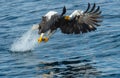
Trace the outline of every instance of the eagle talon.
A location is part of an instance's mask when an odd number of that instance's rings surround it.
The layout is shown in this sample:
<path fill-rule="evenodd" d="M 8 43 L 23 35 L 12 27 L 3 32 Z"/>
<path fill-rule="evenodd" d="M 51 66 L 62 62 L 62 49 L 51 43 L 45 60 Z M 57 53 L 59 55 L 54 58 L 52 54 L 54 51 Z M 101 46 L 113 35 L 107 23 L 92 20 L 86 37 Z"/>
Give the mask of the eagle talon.
<path fill-rule="evenodd" d="M 38 37 L 38 43 L 42 42 L 42 38 L 43 39 L 41 36 L 39 39 Z"/>
<path fill-rule="evenodd" d="M 45 37 L 42 39 L 43 40 L 41 41 L 48 42 L 49 38 Z"/>
<path fill-rule="evenodd" d="M 39 39 L 38 37 L 38 43 L 43 42 L 41 41 L 48 42 L 49 38 L 45 37 L 44 38 L 40 37 Z"/>

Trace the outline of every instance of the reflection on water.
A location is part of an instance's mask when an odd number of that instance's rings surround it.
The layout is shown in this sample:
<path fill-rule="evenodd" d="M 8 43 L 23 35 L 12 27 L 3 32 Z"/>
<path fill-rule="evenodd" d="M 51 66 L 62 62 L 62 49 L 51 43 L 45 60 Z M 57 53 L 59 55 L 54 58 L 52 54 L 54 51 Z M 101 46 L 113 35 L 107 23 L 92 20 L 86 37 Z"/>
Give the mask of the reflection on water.
<path fill-rule="evenodd" d="M 16 76 L 16 75 L 20 75 L 24 77 L 26 75 L 28 75 L 29 76 L 31 72 L 32 77 L 34 74 L 34 78 L 93 78 L 97 77 L 101 75 L 101 71 L 98 71 L 96 67 L 94 65 L 96 64 L 94 63 L 89 59 L 85 57 L 81 57 L 77 56 L 62 60 L 63 61 L 54 61 L 50 62 L 52 61 L 45 62 L 47 61 L 42 61 L 40 58 L 38 63 L 38 60 L 34 54 L 35 53 L 29 52 L 24 53 L 22 52 L 20 53 L 16 52 L 12 52 L 11 54 L 13 58 L 14 59 L 15 59 L 14 61 L 10 61 L 10 65 L 13 66 L 9 68 L 12 72 L 8 74 L 10 78 L 11 77 Z M 16 69 L 20 72 L 15 72 L 14 69 Z M 27 68 L 26 69 L 26 70 L 23 69 Z M 38 56 L 41 57 L 43 56 Z M 11 73 L 14 72 L 16 73 Z M 44 55 L 43 57 L 45 57 Z"/>
<path fill-rule="evenodd" d="M 73 59 L 75 60 L 64 61 L 54 62 L 41 62 L 41 63 L 37 65 L 37 72 L 38 70 L 37 75 L 39 75 L 37 76 L 42 75 L 43 78 L 57 78 L 55 77 L 60 78 L 78 78 L 82 77 L 87 78 L 92 78 L 96 77 L 100 75 L 100 71 L 96 71 L 98 70 L 93 66 L 92 65 L 90 62 L 90 60 L 82 59 L 84 60 L 77 60 Z"/>

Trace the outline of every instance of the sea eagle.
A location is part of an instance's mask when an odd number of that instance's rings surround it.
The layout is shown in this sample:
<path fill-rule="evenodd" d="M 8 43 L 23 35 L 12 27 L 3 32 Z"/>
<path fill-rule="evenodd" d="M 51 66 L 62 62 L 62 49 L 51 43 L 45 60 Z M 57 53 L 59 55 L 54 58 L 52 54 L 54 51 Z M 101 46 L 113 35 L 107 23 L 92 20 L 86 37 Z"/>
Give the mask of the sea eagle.
<path fill-rule="evenodd" d="M 88 2 L 88 6 L 86 10 L 84 11 L 79 10 L 75 10 L 71 15 L 65 15 L 66 11 L 66 7 L 64 5 L 62 13 L 60 15 L 58 12 L 54 11 L 50 11 L 42 17 L 42 19 L 40 23 L 33 27 L 33 29 L 38 29 L 38 34 L 40 34 L 40 36 L 38 40 L 39 43 L 43 41 L 45 42 L 49 41 L 48 40 L 58 28 L 60 29 L 62 33 L 67 34 L 75 34 L 86 33 L 91 31 L 95 31 L 97 26 L 100 26 L 100 22 L 102 22 L 101 17 L 102 17 L 101 15 L 100 6 L 96 6 L 95 2 L 91 8 L 90 2 L 89 4 Z"/>

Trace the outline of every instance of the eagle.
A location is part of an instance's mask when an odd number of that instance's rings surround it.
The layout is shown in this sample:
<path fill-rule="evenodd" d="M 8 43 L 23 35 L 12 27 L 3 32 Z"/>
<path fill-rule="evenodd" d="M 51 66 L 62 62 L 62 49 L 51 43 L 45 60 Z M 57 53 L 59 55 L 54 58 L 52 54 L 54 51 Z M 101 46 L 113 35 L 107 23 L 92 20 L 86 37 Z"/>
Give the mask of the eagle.
<path fill-rule="evenodd" d="M 81 34 L 93 31 L 97 30 L 96 29 L 96 27 L 100 26 L 100 24 L 102 21 L 101 17 L 102 17 L 101 13 L 103 12 L 100 10 L 100 6 L 96 6 L 95 2 L 91 7 L 91 5 L 89 2 L 87 8 L 85 11 L 79 10 L 75 10 L 69 15 L 65 15 L 66 13 L 66 7 L 64 6 L 61 14 L 57 13 L 59 12 L 54 11 L 50 11 L 43 16 L 42 17 L 41 22 L 32 27 L 33 30 L 37 29 L 38 30 L 38 34 L 41 36 L 38 38 L 38 41 L 39 43 L 43 41 L 46 42 L 48 41 L 51 36 L 55 33 L 57 29 L 60 29 L 62 33 L 67 34 Z"/>

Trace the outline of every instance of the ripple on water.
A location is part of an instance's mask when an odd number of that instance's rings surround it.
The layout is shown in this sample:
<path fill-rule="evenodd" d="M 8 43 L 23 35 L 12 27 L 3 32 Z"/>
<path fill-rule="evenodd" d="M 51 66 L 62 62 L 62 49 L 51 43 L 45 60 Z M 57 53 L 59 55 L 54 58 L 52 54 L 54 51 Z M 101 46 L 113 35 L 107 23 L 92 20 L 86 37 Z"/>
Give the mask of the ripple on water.
<path fill-rule="evenodd" d="M 120 52 L 119 54 L 120 48 L 120 41 L 119 43 L 120 37 L 120 21 L 119 23 L 120 14 L 119 5 L 120 1 L 118 0 L 85 0 L 83 1 L 79 0 L 59 1 L 51 0 L 53 1 L 29 0 L 0 0 L 0 6 L 1 4 L 0 13 L 0 46 L 0 78 L 51 78 L 104 78 L 119 78 L 120 76 Z M 88 1 L 89 2 L 93 4 L 94 2 L 101 7 L 103 17 L 103 21 L 100 27 L 99 26 L 97 31 L 81 35 L 65 35 L 60 32 L 55 33 L 51 39 L 46 43 L 42 43 L 38 45 L 40 46 L 30 51 L 17 52 L 9 51 L 10 46 L 14 40 L 14 39 L 19 38 L 25 33 L 22 32 L 26 32 L 32 25 L 40 22 L 41 18 L 44 14 L 50 10 L 55 10 L 61 13 L 62 9 L 62 8 L 65 4 L 67 11 L 66 15 L 70 14 L 73 10 L 74 9 L 85 9 L 87 5 Z M 25 45 L 21 47 L 23 47 L 26 49 Z M 26 38 L 29 35 L 25 35 Z M 37 39 L 32 37 L 34 39 L 38 40 Z M 23 43 L 18 43 L 21 44 Z"/>
<path fill-rule="evenodd" d="M 74 60 L 70 60 L 69 58 L 69 61 L 61 61 L 57 62 L 59 61 L 55 62 L 43 62 L 39 64 L 38 64 L 37 68 L 39 69 L 39 74 L 43 75 L 41 76 L 54 77 L 66 78 L 70 78 L 85 77 L 93 77 L 97 76 L 95 77 L 99 76 L 100 72 L 101 71 L 97 71 L 97 69 L 93 66 L 92 65 L 90 62 L 89 64 L 90 60 L 85 60 L 87 59 L 79 60 L 81 59 L 77 60 L 76 61 L 75 58 L 79 58 L 78 57 L 74 57 L 74 59 Z"/>

